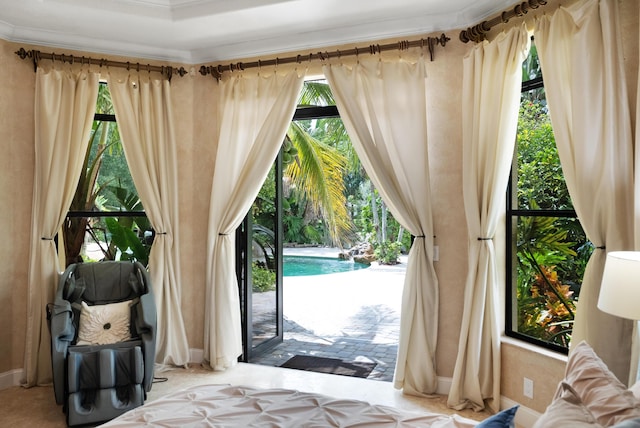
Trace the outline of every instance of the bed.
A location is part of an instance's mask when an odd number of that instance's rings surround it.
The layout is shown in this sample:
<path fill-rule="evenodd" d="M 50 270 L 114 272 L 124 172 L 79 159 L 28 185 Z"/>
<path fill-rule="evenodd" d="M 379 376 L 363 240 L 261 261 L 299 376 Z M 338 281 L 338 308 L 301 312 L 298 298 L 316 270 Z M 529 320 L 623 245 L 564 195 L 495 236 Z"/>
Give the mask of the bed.
<path fill-rule="evenodd" d="M 176 392 L 132 410 L 105 424 L 100 427 L 214 427 L 219 428 L 282 427 L 407 427 L 462 428 L 476 427 L 479 422 L 457 415 L 444 415 L 433 413 L 421 413 L 409 412 L 356 400 L 334 398 L 324 395 L 287 389 L 261 389 L 244 386 L 218 385 L 202 385 L 189 388 Z"/>

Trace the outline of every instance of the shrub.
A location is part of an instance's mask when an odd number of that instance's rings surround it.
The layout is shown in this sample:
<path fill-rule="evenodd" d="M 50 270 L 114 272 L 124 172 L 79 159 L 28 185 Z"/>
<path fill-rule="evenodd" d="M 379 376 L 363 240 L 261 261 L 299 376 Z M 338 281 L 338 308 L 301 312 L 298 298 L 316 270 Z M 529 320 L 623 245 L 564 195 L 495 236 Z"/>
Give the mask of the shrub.
<path fill-rule="evenodd" d="M 275 290 L 276 276 L 275 272 L 261 266 L 255 262 L 252 265 L 252 290 L 255 292 L 263 292 Z"/>
<path fill-rule="evenodd" d="M 387 265 L 393 265 L 399 263 L 399 257 L 401 248 L 401 244 L 399 242 L 391 241 L 386 241 L 382 243 L 377 245 L 374 251 L 374 255 L 375 255 L 379 263 Z"/>

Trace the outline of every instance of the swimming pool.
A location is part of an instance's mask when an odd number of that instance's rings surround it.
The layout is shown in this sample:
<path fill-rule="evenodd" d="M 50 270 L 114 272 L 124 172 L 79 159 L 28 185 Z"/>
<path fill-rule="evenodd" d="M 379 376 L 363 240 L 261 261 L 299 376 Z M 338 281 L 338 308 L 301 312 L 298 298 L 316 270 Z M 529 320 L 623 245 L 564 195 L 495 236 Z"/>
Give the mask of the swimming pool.
<path fill-rule="evenodd" d="M 340 260 L 336 258 L 300 256 L 293 256 L 285 255 L 283 258 L 283 276 L 307 276 L 352 271 L 366 268 L 370 266 L 361 263 L 357 263 L 352 261 Z"/>

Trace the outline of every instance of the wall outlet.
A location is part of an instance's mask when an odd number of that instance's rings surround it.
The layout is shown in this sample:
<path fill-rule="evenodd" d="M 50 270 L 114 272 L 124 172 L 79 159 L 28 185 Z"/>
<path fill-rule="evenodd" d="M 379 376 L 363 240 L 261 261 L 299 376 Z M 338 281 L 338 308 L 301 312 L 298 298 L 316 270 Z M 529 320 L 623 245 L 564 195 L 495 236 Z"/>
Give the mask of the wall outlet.
<path fill-rule="evenodd" d="M 435 245 L 433 248 L 433 261 L 439 261 L 439 246 Z"/>
<path fill-rule="evenodd" d="M 534 393 L 533 394 L 534 389 L 534 385 L 533 380 L 529 379 L 525 377 L 524 380 L 523 395 L 528 398 L 533 399 Z"/>

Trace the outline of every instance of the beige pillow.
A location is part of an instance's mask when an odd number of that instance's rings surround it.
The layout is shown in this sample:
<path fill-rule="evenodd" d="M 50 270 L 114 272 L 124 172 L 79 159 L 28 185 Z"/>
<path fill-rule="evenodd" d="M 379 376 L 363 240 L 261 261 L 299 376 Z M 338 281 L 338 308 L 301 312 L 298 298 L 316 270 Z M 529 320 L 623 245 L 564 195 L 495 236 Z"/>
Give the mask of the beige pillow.
<path fill-rule="evenodd" d="M 571 386 L 582 403 L 594 417 L 598 423 L 604 426 L 612 426 L 627 419 L 640 418 L 640 402 L 613 374 L 587 343 L 583 341 L 574 348 L 569 356 L 565 376 L 565 382 Z"/>
<path fill-rule="evenodd" d="M 553 428 L 560 427 L 583 428 L 603 428 L 602 425 L 598 424 L 594 417 L 584 404 L 580 400 L 573 388 L 565 382 L 561 382 L 555 397 L 544 413 L 536 422 L 532 428 Z"/>
<path fill-rule="evenodd" d="M 82 308 L 80 316 L 77 345 L 97 345 L 117 343 L 131 339 L 130 326 L 130 308 L 132 301 L 127 301 L 109 304 L 88 306 L 86 302 L 82 301 Z"/>
<path fill-rule="evenodd" d="M 638 381 L 628 389 L 632 392 L 636 399 L 640 400 L 640 381 Z"/>

